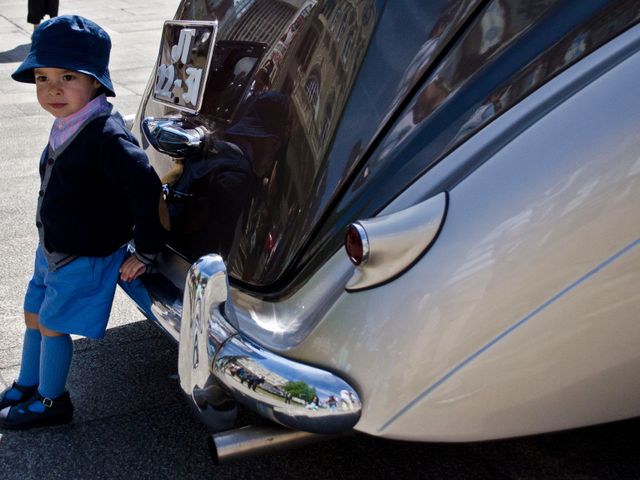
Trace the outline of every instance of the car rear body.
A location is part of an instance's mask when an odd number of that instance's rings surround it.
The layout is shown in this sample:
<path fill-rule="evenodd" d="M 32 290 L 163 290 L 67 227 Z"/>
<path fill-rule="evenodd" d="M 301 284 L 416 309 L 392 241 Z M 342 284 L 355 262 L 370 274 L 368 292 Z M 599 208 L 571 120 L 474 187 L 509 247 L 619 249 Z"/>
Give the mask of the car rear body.
<path fill-rule="evenodd" d="M 638 416 L 640 401 L 639 372 L 640 252 L 640 7 L 635 1 L 386 1 L 259 0 L 210 2 L 183 0 L 165 35 L 157 63 L 133 127 L 164 183 L 172 224 L 171 238 L 153 273 L 131 295 L 145 313 L 180 344 L 180 382 L 210 429 L 230 428 L 236 401 L 289 428 L 334 434 L 351 429 L 383 437 L 424 441 L 465 441 L 509 437 L 576 427 Z M 358 220 L 364 231 L 370 258 L 354 267 L 342 247 L 347 227 Z M 167 73 L 202 68 L 200 100 L 169 83 Z M 170 52 L 182 37 L 193 40 L 193 65 Z"/>

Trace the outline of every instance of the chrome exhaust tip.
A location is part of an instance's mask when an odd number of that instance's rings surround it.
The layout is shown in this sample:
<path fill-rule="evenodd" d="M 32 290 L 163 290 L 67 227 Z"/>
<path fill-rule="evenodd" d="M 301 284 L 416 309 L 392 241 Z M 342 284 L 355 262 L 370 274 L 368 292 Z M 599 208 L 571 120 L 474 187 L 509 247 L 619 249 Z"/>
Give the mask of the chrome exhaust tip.
<path fill-rule="evenodd" d="M 209 451 L 214 464 L 219 465 L 246 457 L 275 452 L 337 438 L 345 435 L 336 435 L 318 434 L 292 430 L 275 425 L 254 426 L 250 425 L 236 429 L 210 435 L 207 440 Z"/>

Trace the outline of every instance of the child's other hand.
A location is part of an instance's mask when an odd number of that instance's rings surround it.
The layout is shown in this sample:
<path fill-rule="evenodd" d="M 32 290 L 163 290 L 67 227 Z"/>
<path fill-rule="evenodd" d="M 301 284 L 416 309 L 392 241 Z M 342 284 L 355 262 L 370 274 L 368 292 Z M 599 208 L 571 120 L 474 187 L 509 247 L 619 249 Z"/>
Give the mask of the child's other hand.
<path fill-rule="evenodd" d="M 131 256 L 123 263 L 119 270 L 121 274 L 121 280 L 129 282 L 135 279 L 145 272 L 146 268 L 145 264 L 143 263 L 134 256 Z"/>

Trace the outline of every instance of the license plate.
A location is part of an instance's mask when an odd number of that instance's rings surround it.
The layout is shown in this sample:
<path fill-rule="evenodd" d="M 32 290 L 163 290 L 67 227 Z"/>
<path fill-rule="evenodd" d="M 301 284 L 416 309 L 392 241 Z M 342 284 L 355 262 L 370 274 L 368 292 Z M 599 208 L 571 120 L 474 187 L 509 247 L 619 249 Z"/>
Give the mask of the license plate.
<path fill-rule="evenodd" d="M 159 55 L 156 67 L 156 78 L 152 96 L 153 100 L 187 112 L 198 113 L 201 107 L 205 87 L 214 48 L 218 25 L 218 21 L 166 21 L 164 25 Z"/>

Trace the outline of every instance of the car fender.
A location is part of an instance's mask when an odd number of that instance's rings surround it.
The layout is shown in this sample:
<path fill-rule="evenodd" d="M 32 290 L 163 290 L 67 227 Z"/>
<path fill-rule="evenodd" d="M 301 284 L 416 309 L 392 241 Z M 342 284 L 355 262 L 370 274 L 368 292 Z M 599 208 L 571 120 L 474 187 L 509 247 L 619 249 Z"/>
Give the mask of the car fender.
<path fill-rule="evenodd" d="M 638 312 L 640 308 L 640 143 L 640 93 L 636 79 L 640 76 L 639 27 L 635 27 L 560 75 L 469 140 L 425 176 L 427 183 L 454 162 L 465 161 L 471 155 L 485 155 L 476 168 L 449 191 L 450 205 L 440 235 L 429 251 L 404 274 L 384 286 L 342 295 L 307 339 L 287 354 L 341 372 L 356 385 L 363 401 L 363 414 L 355 429 L 384 437 L 415 440 L 462 441 L 490 439 L 556 430 L 622 419 L 640 414 L 640 386 L 633 380 L 640 365 Z M 417 199 L 426 188 L 419 182 L 388 211 Z M 514 123 L 527 124 L 514 135 Z M 492 142 L 502 145 L 496 151 L 486 147 Z"/>

